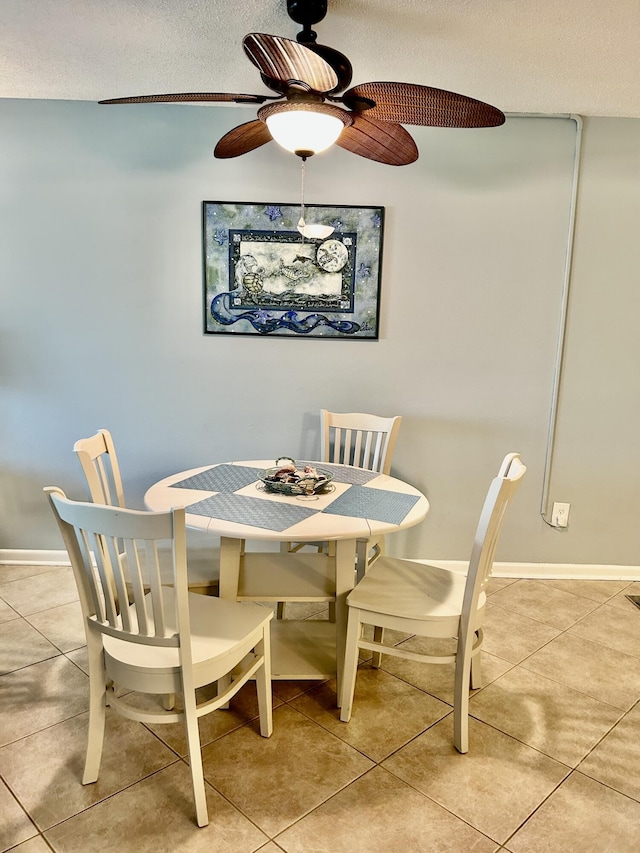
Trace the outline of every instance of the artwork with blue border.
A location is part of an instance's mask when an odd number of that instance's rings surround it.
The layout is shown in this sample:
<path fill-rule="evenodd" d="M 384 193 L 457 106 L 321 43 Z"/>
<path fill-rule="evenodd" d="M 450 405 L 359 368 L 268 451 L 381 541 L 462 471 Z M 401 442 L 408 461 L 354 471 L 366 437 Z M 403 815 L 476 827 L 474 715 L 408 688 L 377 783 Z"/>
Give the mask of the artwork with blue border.
<path fill-rule="evenodd" d="M 305 206 L 305 222 L 332 226 L 334 231 L 325 239 L 304 238 L 295 228 L 301 213 L 299 205 L 203 201 L 204 325 L 205 334 L 226 333 L 267 336 L 378 339 L 380 288 L 384 207 L 370 207 L 310 205 Z"/>

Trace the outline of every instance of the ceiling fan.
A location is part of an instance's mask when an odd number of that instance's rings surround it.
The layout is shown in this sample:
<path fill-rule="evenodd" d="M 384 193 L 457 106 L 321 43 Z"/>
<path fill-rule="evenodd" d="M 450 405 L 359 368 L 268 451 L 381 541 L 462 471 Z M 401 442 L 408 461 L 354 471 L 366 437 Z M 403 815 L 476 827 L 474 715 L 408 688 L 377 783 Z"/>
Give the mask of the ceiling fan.
<path fill-rule="evenodd" d="M 129 104 L 170 102 L 259 104 L 257 118 L 233 128 L 218 141 L 214 153 L 217 158 L 231 158 L 250 152 L 273 139 L 304 159 L 335 144 L 350 152 L 378 162 L 398 166 L 412 163 L 419 157 L 415 141 L 402 124 L 462 128 L 496 127 L 504 123 L 506 117 L 499 109 L 476 99 L 444 90 L 411 83 L 371 82 L 348 87 L 352 79 L 352 66 L 346 56 L 331 47 L 317 43 L 317 33 L 310 27 L 325 18 L 328 0 L 287 0 L 287 11 L 291 19 L 303 27 L 296 40 L 260 33 L 250 33 L 243 38 L 243 51 L 260 72 L 263 83 L 278 94 L 188 93 L 138 96 L 101 100 L 100 104 Z"/>

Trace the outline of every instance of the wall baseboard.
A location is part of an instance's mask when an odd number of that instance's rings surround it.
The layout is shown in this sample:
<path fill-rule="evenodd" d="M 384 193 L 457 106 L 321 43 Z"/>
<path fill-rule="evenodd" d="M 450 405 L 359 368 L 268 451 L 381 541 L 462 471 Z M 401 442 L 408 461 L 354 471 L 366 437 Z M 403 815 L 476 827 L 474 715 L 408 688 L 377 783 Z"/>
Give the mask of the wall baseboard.
<path fill-rule="evenodd" d="M 67 551 L 63 549 L 57 550 L 8 549 L 0 549 L 0 566 L 5 565 L 35 565 L 68 566 L 70 563 Z"/>
<path fill-rule="evenodd" d="M 640 581 L 640 565 L 635 566 L 592 564 L 519 563 L 511 562 L 494 562 L 493 577 L 539 579 L 598 580 L 611 580 Z M 0 549 L 0 565 L 16 565 L 61 566 L 70 565 L 66 550 L 23 550 Z M 462 572 L 466 571 L 467 563 L 463 561 L 423 560 L 443 567 Z"/>

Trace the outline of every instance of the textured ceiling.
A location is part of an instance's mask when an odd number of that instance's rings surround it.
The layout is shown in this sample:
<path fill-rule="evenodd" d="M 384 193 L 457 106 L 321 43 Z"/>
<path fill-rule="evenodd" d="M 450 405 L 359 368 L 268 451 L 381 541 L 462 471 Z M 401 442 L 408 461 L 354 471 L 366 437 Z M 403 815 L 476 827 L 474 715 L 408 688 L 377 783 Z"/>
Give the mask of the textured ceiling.
<path fill-rule="evenodd" d="M 327 18 L 316 26 L 319 41 L 345 52 L 354 66 L 354 83 L 382 80 L 420 83 L 463 93 L 490 102 L 506 112 L 640 117 L 640 0 L 422 0 L 330 0 Z M 287 17 L 285 0 L 2 0 L 0 20 L 0 97 L 93 100 L 130 95 L 196 91 L 265 92 L 257 71 L 242 52 L 243 35 L 254 30 L 294 38 L 300 27 Z"/>

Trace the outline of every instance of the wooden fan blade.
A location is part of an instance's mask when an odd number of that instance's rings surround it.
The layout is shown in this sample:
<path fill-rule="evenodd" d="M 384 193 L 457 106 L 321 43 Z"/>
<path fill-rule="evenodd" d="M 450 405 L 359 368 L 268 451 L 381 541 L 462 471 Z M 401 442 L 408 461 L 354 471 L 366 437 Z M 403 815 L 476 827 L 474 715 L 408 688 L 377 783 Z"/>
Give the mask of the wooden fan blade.
<path fill-rule="evenodd" d="M 261 104 L 268 100 L 276 99 L 281 96 L 223 93 L 180 93 L 178 94 L 164 94 L 116 98 L 98 101 L 102 104 L 128 104 L 151 103 L 218 103 Z"/>
<path fill-rule="evenodd" d="M 214 157 L 223 159 L 235 157 L 249 152 L 271 141 L 272 137 L 265 122 L 257 119 L 238 126 L 234 128 L 222 137 L 217 144 L 214 151 Z"/>
<path fill-rule="evenodd" d="M 296 41 L 276 36 L 259 33 L 250 33 L 243 40 L 243 47 L 249 59 L 266 77 L 286 84 L 290 81 L 301 81 L 317 92 L 330 92 L 338 86 L 338 78 L 332 67 L 318 54 Z"/>
<path fill-rule="evenodd" d="M 372 82 L 354 86 L 343 95 L 342 100 L 349 108 L 357 110 L 362 108 L 358 103 L 358 99 L 363 98 L 374 101 L 376 106 L 366 111 L 367 116 L 373 119 L 398 123 L 439 127 L 471 128 L 476 127 L 494 127 L 504 123 L 505 117 L 501 111 L 490 105 L 466 96 L 440 89 L 415 84 L 386 82 Z"/>
<path fill-rule="evenodd" d="M 359 114 L 352 114 L 353 124 L 344 128 L 339 137 L 336 144 L 350 152 L 378 162 L 397 166 L 410 164 L 418 159 L 418 150 L 412 137 L 400 124 L 369 119 L 369 110 L 366 116 Z"/>

